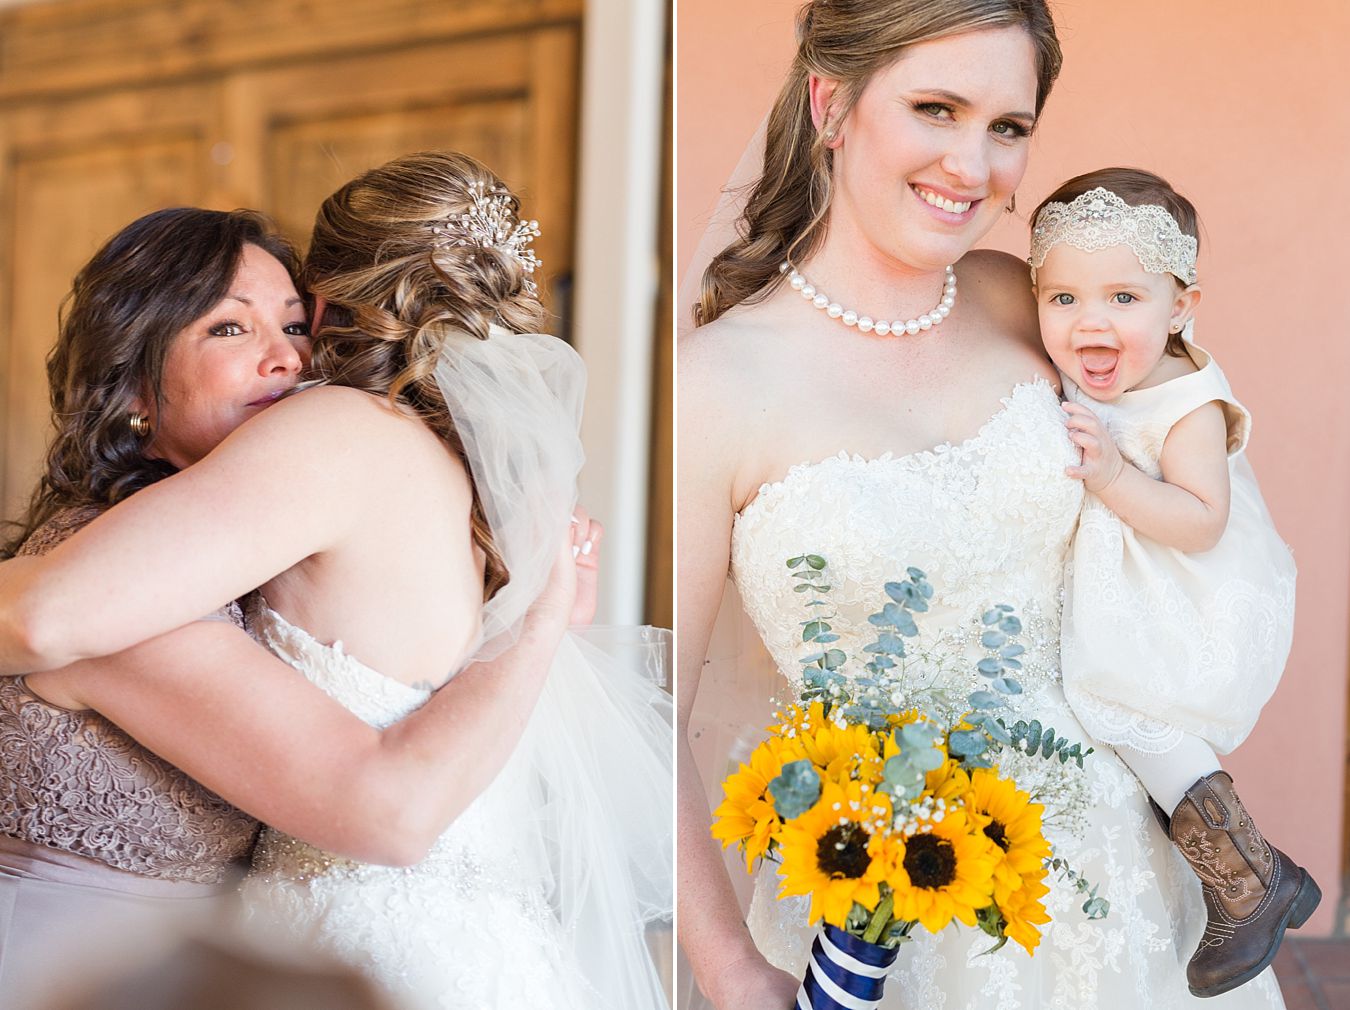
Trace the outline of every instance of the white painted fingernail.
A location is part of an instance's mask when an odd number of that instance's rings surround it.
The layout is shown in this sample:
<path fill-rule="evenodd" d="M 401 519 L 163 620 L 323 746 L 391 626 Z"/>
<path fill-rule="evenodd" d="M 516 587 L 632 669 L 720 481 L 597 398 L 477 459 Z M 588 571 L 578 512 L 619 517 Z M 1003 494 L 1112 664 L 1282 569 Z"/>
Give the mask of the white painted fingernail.
<path fill-rule="evenodd" d="M 593 546 L 593 541 L 588 539 L 584 543 L 581 549 L 582 554 L 588 555 L 592 552 Z"/>
<path fill-rule="evenodd" d="M 570 518 L 571 525 L 579 525 L 580 520 L 578 518 L 574 513 Z"/>
<path fill-rule="evenodd" d="M 574 559 L 578 556 L 582 549 L 576 545 L 572 545 L 572 551 Z"/>

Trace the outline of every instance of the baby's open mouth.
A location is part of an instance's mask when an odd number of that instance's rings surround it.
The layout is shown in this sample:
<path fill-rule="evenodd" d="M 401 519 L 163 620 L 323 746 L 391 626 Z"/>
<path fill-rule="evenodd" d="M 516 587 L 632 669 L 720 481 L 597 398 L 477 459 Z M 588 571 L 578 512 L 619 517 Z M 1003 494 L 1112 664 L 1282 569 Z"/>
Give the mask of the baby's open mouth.
<path fill-rule="evenodd" d="M 1111 348 L 1093 347 L 1083 349 L 1078 352 L 1083 380 L 1087 386 L 1098 389 L 1110 387 L 1115 380 L 1119 363 L 1119 352 Z"/>

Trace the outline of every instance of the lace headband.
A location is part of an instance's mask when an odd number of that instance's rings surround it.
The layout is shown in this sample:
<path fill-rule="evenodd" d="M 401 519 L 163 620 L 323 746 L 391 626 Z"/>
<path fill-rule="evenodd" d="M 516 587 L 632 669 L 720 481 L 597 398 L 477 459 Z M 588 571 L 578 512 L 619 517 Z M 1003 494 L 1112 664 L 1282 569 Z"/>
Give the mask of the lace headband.
<path fill-rule="evenodd" d="M 1037 217 L 1032 232 L 1029 262 L 1034 283 L 1036 269 L 1042 266 L 1049 251 L 1056 245 L 1065 244 L 1089 253 L 1120 245 L 1128 245 L 1146 272 L 1173 275 L 1187 286 L 1196 283 L 1197 239 L 1183 233 L 1172 215 L 1161 206 L 1151 205 L 1132 206 L 1107 188 L 1097 187 L 1081 195 L 1069 203 L 1051 203 L 1045 206 Z"/>

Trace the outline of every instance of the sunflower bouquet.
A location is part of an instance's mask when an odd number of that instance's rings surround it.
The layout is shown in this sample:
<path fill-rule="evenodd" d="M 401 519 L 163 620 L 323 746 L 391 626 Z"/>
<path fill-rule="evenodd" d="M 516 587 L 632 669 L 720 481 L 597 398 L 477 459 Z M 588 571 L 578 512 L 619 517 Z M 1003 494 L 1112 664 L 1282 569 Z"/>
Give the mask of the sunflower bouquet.
<path fill-rule="evenodd" d="M 925 680 L 907 667 L 933 590 L 922 570 L 909 568 L 903 581 L 886 583 L 884 606 L 868 618 L 876 638 L 852 658 L 835 644 L 825 558 L 804 554 L 786 561 L 809 613 L 802 623 L 804 687 L 801 697 L 778 712 L 766 738 L 724 783 L 725 801 L 715 810 L 714 838 L 740 847 L 750 873 L 762 859 L 778 862 L 782 896 L 809 896 L 811 923 L 825 923 L 802 993 L 838 997 L 832 986 L 842 985 L 851 996 L 879 995 L 885 969 L 916 925 L 935 933 L 956 921 L 994 937 L 993 951 L 1011 940 L 1033 954 L 1049 917 L 1044 904 L 1049 873 L 1062 872 L 1087 898 L 1083 909 L 1093 919 L 1106 914 L 1108 904 L 1055 854 L 1045 834 L 1045 807 L 1004 767 L 1025 769 L 1028 757 L 1055 765 L 1059 777 L 1038 776 L 1037 794 L 1057 791 L 1093 751 L 1032 723 L 1011 720 L 1005 699 L 1020 693 L 1021 622 L 1011 606 L 998 605 L 982 615 L 980 689 L 961 698 L 941 687 L 915 688 Z M 959 678 L 932 675 L 960 658 L 924 656 L 929 684 L 950 684 Z M 835 972 L 823 962 L 850 965 L 860 989 L 847 988 L 847 972 Z"/>

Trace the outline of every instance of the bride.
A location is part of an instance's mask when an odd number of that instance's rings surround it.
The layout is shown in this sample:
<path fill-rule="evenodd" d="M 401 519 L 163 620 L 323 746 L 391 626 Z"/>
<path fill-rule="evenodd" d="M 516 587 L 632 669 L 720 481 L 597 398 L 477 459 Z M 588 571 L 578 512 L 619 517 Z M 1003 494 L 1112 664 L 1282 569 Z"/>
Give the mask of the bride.
<path fill-rule="evenodd" d="M 853 652 L 872 638 L 865 629 L 881 585 L 911 565 L 925 570 L 935 590 L 923 629 L 951 651 L 967 648 L 982 612 L 1000 601 L 1014 605 L 1028 626 L 1020 713 L 1086 742 L 1064 699 L 1057 668 L 1062 568 L 1081 501 L 1081 487 L 1063 473 L 1076 456 L 1066 432 L 1054 371 L 1041 350 L 1026 264 L 1003 254 L 971 249 L 1010 205 L 1028 162 L 1029 138 L 1059 69 L 1060 52 L 1049 10 L 1041 0 L 815 0 L 799 14 L 797 57 L 767 123 L 762 174 L 751 188 L 736 238 L 711 261 L 694 307 L 697 328 L 681 341 L 679 714 L 682 728 L 679 833 L 681 942 L 700 990 L 718 1010 L 780 1010 L 792 1006 L 812 940 L 802 899 L 780 900 L 772 866 L 760 872 L 744 919 L 709 831 L 708 805 L 693 762 L 715 780 L 725 771 L 725 754 L 695 753 L 694 702 L 700 688 L 720 699 L 736 690 L 737 671 L 718 670 L 705 662 L 728 571 L 773 661 L 794 692 L 800 691 L 801 606 L 783 562 L 808 551 L 828 559 L 840 649 Z M 922 934 L 901 949 L 882 1006 L 894 1010 L 1089 1010 L 1192 1007 L 1184 970 L 1206 919 L 1199 888 L 1157 824 L 1140 785 L 1111 751 L 1088 758 L 1083 830 L 1055 838 L 1056 849 L 1111 902 L 1108 917 L 1089 921 L 1073 888 L 1060 882 L 1045 900 L 1053 918 L 1034 957 L 1009 947 L 987 957 L 988 938 L 975 931 Z M 1284 1005 L 1269 971 L 1210 1005 L 1266 1009 Z"/>
<path fill-rule="evenodd" d="M 123 648 L 183 625 L 260 585 L 246 607 L 253 635 L 371 726 L 386 727 L 424 705 L 450 675 L 497 658 L 542 630 L 527 614 L 546 591 L 575 499 L 584 368 L 565 342 L 535 332 L 545 318 L 532 281 L 534 223 L 517 221 L 517 200 L 491 172 L 467 156 L 434 152 L 400 158 L 345 185 L 320 208 L 303 276 L 315 301 L 313 371 L 327 383 L 278 402 L 235 431 L 204 459 L 109 510 L 46 556 L 6 562 L 0 605 L 0 672 L 49 669 Z M 459 770 L 468 803 L 413 866 L 391 867 L 348 859 L 272 829 L 259 840 L 244 897 L 256 922 L 273 921 L 358 965 L 394 990 L 449 1010 L 509 1007 L 655 1009 L 665 1004 L 641 928 L 669 908 L 668 745 L 664 693 L 576 635 L 564 635 L 538 701 L 515 680 L 473 681 L 475 691 L 515 691 L 524 734 L 500 772 L 487 759 Z M 409 825 L 439 797 L 405 797 Z M 460 731 L 482 741 L 490 728 L 463 724 Z M 107 594 L 133 571 L 135 591 Z"/>

